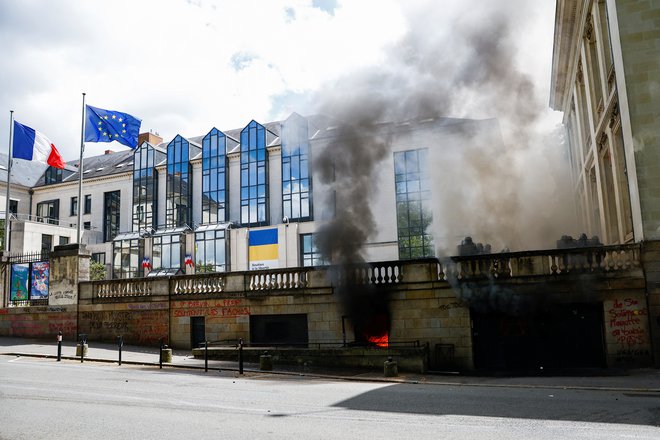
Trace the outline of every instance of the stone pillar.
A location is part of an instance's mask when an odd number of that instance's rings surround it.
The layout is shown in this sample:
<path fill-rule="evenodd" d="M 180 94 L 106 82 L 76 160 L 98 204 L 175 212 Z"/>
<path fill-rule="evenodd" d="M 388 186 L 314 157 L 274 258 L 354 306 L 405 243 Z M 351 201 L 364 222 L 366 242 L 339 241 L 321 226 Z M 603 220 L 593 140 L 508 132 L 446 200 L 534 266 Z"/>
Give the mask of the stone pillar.
<path fill-rule="evenodd" d="M 78 303 L 78 283 L 81 281 L 89 281 L 90 273 L 90 262 L 91 254 L 86 248 L 85 244 L 69 244 L 65 245 L 56 246 L 54 251 L 50 255 L 50 275 L 49 298 L 49 305 L 72 305 Z"/>

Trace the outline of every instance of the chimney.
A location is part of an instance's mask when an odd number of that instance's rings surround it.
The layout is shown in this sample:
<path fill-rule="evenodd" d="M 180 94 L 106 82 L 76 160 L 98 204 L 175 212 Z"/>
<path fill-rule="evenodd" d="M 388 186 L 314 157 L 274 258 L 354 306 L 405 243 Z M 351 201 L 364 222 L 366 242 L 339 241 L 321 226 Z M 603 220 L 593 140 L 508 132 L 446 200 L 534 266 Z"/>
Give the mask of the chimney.
<path fill-rule="evenodd" d="M 138 137 L 138 146 L 140 146 L 143 142 L 147 142 L 152 145 L 157 145 L 163 142 L 163 139 L 157 134 L 151 133 L 153 132 L 150 132 L 146 133 L 140 133 Z"/>
<path fill-rule="evenodd" d="M 113 150 L 105 150 L 105 153 L 103 154 L 108 155 L 113 153 Z"/>

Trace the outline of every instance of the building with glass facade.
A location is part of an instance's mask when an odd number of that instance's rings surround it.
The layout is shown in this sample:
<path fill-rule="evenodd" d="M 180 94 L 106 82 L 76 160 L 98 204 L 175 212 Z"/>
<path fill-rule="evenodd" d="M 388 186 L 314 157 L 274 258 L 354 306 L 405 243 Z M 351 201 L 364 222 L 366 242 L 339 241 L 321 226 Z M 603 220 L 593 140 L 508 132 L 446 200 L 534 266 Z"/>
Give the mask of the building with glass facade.
<path fill-rule="evenodd" d="M 179 134 L 167 142 L 150 132 L 140 135 L 139 148 L 84 159 L 83 204 L 77 200 L 78 182 L 77 162 L 72 162 L 60 173 L 47 168 L 32 188 L 31 206 L 41 229 L 40 247 L 75 241 L 78 209 L 83 209 L 83 240 L 95 260 L 106 264 L 108 277 L 121 278 L 323 265 L 331 262 L 317 250 L 315 234 L 321 223 L 343 207 L 326 202 L 334 199 L 332 186 L 315 183 L 313 165 L 315 154 L 342 141 L 328 118 L 303 116 L 293 113 L 287 120 L 265 123 L 252 120 L 244 128 L 223 130 L 213 127 L 206 133 L 189 139 Z M 374 165 L 374 194 L 370 204 L 377 224 L 363 250 L 365 261 L 380 261 L 434 256 L 433 237 L 429 230 L 433 215 L 431 200 L 433 174 L 440 172 L 443 148 L 457 148 L 456 132 L 474 131 L 491 133 L 497 144 L 501 144 L 497 122 L 440 118 L 381 125 L 390 137 L 391 150 L 384 159 Z"/>

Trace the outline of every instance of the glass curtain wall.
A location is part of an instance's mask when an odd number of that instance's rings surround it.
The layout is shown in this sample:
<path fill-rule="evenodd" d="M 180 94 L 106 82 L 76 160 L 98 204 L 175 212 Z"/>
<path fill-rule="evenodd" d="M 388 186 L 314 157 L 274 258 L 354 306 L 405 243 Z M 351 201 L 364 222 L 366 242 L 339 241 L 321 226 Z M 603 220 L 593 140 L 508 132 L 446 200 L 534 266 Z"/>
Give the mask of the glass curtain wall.
<path fill-rule="evenodd" d="M 141 260 L 144 254 L 144 240 L 136 238 L 134 239 L 118 240 L 113 242 L 113 278 L 133 278 L 142 276 Z"/>
<path fill-rule="evenodd" d="M 224 230 L 212 230 L 195 233 L 195 256 L 196 262 L 195 273 L 222 272 L 226 272 L 226 231 Z"/>
<path fill-rule="evenodd" d="M 267 225 L 269 212 L 268 205 L 268 161 L 266 149 L 266 129 L 260 124 L 252 120 L 241 132 L 241 174 L 240 178 L 241 192 L 241 224 L 245 226 L 262 226 Z"/>
<path fill-rule="evenodd" d="M 165 269 L 180 269 L 182 265 L 182 256 L 183 242 L 182 235 L 162 235 L 153 237 L 152 252 L 152 264 L 154 270 Z"/>
<path fill-rule="evenodd" d="M 223 222 L 227 221 L 227 193 L 228 181 L 226 147 L 226 138 L 224 134 L 218 130 L 214 128 L 204 138 L 202 144 L 202 152 L 203 156 L 202 165 L 202 223 L 205 224 Z"/>
<path fill-rule="evenodd" d="M 310 164 L 310 150 L 307 119 L 293 113 L 282 125 L 282 196 L 283 216 L 292 221 L 305 221 L 312 220 L 312 196 L 311 179 L 309 170 Z"/>
<path fill-rule="evenodd" d="M 397 221 L 399 252 L 399 259 L 421 258 L 434 256 L 432 237 L 428 231 L 432 219 L 430 183 L 427 170 L 428 158 L 428 149 L 419 149 L 394 153 Z"/>
<path fill-rule="evenodd" d="M 166 213 L 166 227 L 177 227 L 191 224 L 192 215 L 192 171 L 189 159 L 190 143 L 178 134 L 170 143 L 167 148 Z"/>
<path fill-rule="evenodd" d="M 157 208 L 158 174 L 155 168 L 155 152 L 154 148 L 145 143 L 134 152 L 133 177 L 133 221 L 132 230 L 136 232 L 144 230 L 155 229 L 156 225 Z"/>

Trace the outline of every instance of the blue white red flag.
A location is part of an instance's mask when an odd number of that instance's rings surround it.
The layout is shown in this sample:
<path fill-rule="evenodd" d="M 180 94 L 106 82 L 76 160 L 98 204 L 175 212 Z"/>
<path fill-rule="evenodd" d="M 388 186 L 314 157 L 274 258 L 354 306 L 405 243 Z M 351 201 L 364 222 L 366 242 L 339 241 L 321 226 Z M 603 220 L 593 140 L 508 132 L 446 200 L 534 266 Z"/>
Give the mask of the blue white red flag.
<path fill-rule="evenodd" d="M 66 164 L 55 146 L 46 136 L 32 128 L 14 121 L 13 147 L 12 154 L 13 158 L 42 162 L 56 168 L 63 169 Z"/>

